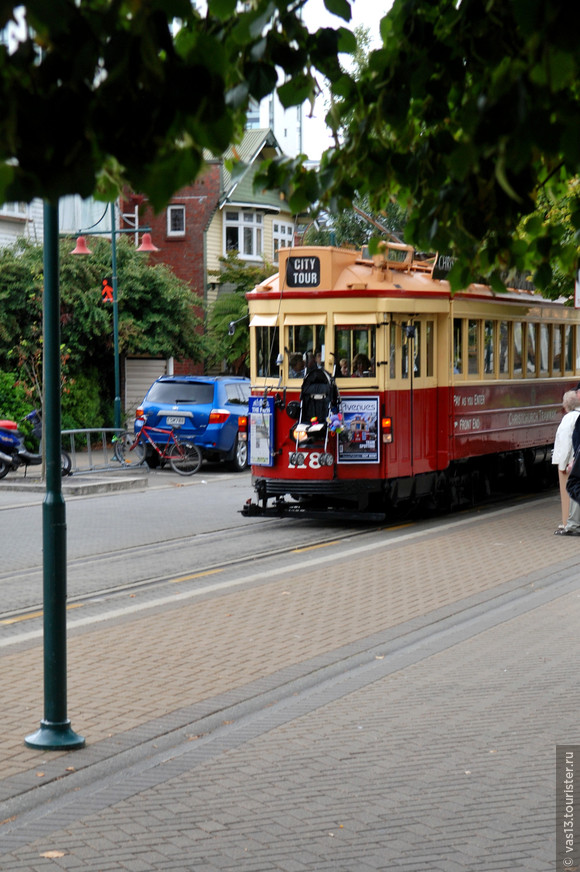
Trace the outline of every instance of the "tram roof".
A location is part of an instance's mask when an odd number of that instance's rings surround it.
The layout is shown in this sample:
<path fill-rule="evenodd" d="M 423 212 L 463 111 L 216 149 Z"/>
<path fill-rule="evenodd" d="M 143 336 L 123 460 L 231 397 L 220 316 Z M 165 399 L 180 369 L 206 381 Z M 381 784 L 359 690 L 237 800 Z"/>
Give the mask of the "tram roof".
<path fill-rule="evenodd" d="M 449 283 L 444 278 L 434 278 L 437 257 L 423 259 L 417 258 L 411 246 L 390 242 L 386 244 L 382 253 L 372 258 L 355 249 L 318 246 L 304 246 L 279 249 L 279 271 L 257 286 L 250 296 L 271 293 L 275 296 L 282 292 L 286 295 L 298 294 L 302 295 L 327 293 L 354 294 L 371 294 L 424 293 L 448 297 L 452 296 Z M 554 305 L 554 301 L 545 299 L 537 292 L 530 289 L 510 288 L 501 298 Z M 497 296 L 488 285 L 472 284 L 466 289 L 456 293 L 455 297 L 469 296 L 493 298 Z"/>

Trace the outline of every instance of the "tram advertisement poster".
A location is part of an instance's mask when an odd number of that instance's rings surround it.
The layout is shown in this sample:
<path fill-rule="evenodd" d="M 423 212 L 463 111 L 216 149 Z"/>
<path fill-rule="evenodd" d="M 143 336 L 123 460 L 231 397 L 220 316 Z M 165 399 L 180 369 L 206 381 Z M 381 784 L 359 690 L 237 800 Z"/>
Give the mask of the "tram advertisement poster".
<path fill-rule="evenodd" d="M 343 417 L 344 430 L 340 435 L 338 445 L 338 463 L 379 463 L 379 434 L 378 430 L 379 414 L 379 397 L 351 397 L 342 399 L 341 410 Z"/>
<path fill-rule="evenodd" d="M 251 464 L 259 466 L 273 466 L 274 458 L 271 448 L 274 443 L 274 397 L 253 396 L 249 400 L 249 455 Z"/>

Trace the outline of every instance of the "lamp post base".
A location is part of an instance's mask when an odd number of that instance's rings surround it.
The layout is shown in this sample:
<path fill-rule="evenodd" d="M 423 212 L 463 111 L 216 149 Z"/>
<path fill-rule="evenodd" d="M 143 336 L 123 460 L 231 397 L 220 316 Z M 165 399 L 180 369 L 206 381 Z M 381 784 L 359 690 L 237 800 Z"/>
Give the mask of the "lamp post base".
<path fill-rule="evenodd" d="M 68 720 L 61 723 L 52 723 L 42 720 L 39 729 L 36 733 L 30 735 L 25 738 L 25 743 L 27 747 L 40 750 L 72 750 L 81 748 L 85 746 L 85 739 L 73 731 Z"/>

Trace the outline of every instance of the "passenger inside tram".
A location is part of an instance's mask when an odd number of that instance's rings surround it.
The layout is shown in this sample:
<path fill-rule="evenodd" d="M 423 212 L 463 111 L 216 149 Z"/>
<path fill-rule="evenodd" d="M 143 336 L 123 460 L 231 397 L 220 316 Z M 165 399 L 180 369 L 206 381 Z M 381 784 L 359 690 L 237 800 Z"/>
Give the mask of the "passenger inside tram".
<path fill-rule="evenodd" d="M 305 370 L 303 356 L 299 353 L 295 353 L 291 355 L 289 362 L 289 378 L 302 378 Z"/>
<path fill-rule="evenodd" d="M 371 375 L 371 362 L 367 355 L 360 353 L 355 356 L 353 360 L 353 369 L 352 376 L 360 378 Z"/>

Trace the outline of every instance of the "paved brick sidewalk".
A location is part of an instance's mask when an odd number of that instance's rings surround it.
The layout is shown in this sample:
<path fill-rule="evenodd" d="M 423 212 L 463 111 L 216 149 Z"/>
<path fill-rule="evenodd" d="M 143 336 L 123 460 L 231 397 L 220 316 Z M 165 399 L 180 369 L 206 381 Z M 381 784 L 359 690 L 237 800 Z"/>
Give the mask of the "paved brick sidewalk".
<path fill-rule="evenodd" d="M 101 811 L 88 799 L 83 819 L 11 853 L 6 869 L 82 868 L 89 870 L 246 869 L 251 870 L 358 869 L 545 869 L 551 848 L 537 852 L 553 826 L 553 749 L 556 741 L 577 742 L 577 688 L 563 706 L 563 680 L 576 658 L 577 595 L 571 594 L 360 689 L 201 763 L 185 759 L 181 773 L 147 785 Z M 428 612 L 442 619 L 456 609 L 453 603 L 474 604 L 494 588 L 507 592 L 523 583 L 531 590 L 547 576 L 556 578 L 580 560 L 577 542 L 552 537 L 555 503 L 538 503 L 449 530 L 443 528 L 345 563 L 319 565 L 307 578 L 291 573 L 280 581 L 70 634 L 70 719 L 90 743 L 84 751 L 46 756 L 23 747 L 23 736 L 36 728 L 41 709 L 41 659 L 39 645 L 2 656 L 0 685 L 3 702 L 1 796 L 7 798 L 130 747 L 131 740 L 145 741 L 186 724 L 218 695 L 236 692 L 241 700 L 251 686 L 295 664 L 331 663 L 337 649 L 364 647 L 370 637 L 402 624 L 419 628 Z M 42 859 L 41 854 L 60 848 L 65 856 Z"/>

